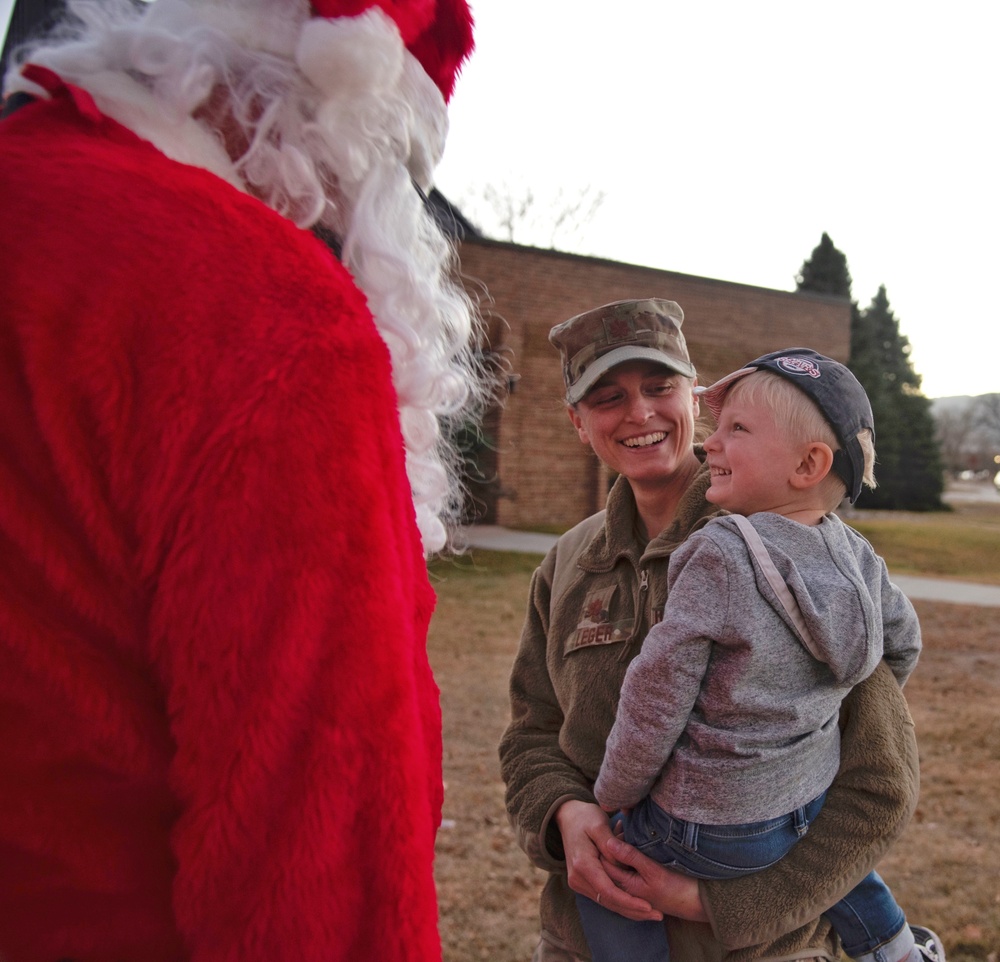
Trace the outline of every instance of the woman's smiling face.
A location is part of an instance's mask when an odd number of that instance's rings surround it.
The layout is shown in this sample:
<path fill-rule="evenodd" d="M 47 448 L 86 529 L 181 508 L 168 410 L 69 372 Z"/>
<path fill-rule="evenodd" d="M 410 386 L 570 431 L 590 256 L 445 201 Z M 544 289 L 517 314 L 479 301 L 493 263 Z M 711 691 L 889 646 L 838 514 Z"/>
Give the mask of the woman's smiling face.
<path fill-rule="evenodd" d="M 694 424 L 699 405 L 692 392 L 694 382 L 655 362 L 631 361 L 616 366 L 606 373 L 568 414 L 582 442 L 590 444 L 596 454 L 608 467 L 635 482 L 663 482 L 691 460 L 694 440 Z"/>

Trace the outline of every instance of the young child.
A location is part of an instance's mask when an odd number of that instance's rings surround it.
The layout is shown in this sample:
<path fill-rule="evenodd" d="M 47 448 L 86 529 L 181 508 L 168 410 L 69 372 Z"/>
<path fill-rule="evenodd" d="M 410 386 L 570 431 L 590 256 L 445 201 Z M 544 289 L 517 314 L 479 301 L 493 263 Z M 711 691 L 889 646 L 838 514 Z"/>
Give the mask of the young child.
<path fill-rule="evenodd" d="M 853 504 L 865 483 L 873 487 L 874 429 L 870 403 L 861 385 L 844 365 L 807 349 L 795 348 L 763 356 L 700 392 L 719 424 L 704 446 L 712 479 L 706 498 L 733 514 L 713 519 L 674 552 L 669 566 L 669 594 L 663 620 L 652 629 L 628 670 L 594 795 L 608 812 L 622 811 L 624 838 L 657 861 L 696 877 L 725 878 L 760 870 L 786 855 L 819 812 L 839 764 L 839 707 L 846 693 L 885 660 L 902 686 L 914 667 L 920 648 L 919 624 L 911 603 L 889 580 L 886 566 L 865 540 L 831 513 L 847 494 Z M 826 914 L 849 955 L 864 962 L 944 961 L 940 940 L 932 931 L 909 925 L 881 877 L 873 872 Z M 632 922 L 579 895 L 578 905 L 595 962 L 668 960 L 669 950 L 663 923 Z"/>

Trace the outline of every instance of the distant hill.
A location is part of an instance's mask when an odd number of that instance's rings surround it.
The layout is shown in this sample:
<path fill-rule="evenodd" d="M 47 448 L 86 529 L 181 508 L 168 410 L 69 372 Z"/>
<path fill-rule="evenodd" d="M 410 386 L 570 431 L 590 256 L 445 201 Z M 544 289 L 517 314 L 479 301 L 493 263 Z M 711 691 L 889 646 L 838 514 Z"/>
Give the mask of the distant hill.
<path fill-rule="evenodd" d="M 960 410 L 968 406 L 978 396 L 950 396 L 931 399 L 932 414 L 937 415 L 944 411 Z"/>
<path fill-rule="evenodd" d="M 972 396 L 950 396 L 931 399 L 932 409 L 935 414 L 940 410 L 948 410 L 967 405 L 973 399 Z"/>
<path fill-rule="evenodd" d="M 1000 462 L 1000 391 L 976 396 L 956 396 L 931 399 L 931 410 L 937 426 L 937 435 L 943 460 L 952 473 L 967 472 L 995 475 Z"/>

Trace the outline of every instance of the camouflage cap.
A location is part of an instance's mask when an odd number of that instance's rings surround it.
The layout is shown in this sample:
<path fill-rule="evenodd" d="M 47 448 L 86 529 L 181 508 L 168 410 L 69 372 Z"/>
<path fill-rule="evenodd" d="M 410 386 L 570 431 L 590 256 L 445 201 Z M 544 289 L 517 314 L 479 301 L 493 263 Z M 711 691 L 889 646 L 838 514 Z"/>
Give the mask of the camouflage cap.
<path fill-rule="evenodd" d="M 576 404 L 603 374 L 615 366 L 631 360 L 648 360 L 664 365 L 672 371 L 692 378 L 697 373 L 690 360 L 681 327 L 684 315 L 677 302 L 654 298 L 613 302 L 577 315 L 552 328 L 548 339 L 561 352 L 567 401 Z"/>

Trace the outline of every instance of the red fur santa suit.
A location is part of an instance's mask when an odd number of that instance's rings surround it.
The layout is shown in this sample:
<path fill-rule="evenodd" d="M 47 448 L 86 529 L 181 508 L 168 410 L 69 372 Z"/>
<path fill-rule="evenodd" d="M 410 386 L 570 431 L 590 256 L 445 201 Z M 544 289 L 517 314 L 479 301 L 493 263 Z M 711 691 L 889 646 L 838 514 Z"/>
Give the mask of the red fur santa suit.
<path fill-rule="evenodd" d="M 0 957 L 6 962 L 98 962 L 431 960 L 441 958 L 431 860 L 442 800 L 439 704 L 424 647 L 433 602 L 407 477 L 388 352 L 352 276 L 314 236 L 208 171 L 175 162 L 97 109 L 91 96 L 38 71 L 52 98 L 27 105 L 0 124 L 0 849 Z"/>

